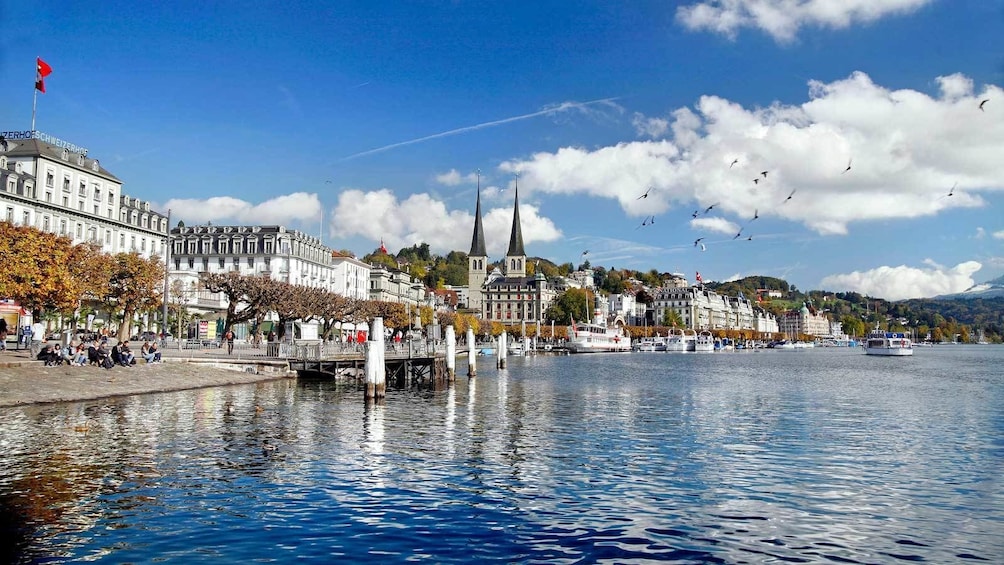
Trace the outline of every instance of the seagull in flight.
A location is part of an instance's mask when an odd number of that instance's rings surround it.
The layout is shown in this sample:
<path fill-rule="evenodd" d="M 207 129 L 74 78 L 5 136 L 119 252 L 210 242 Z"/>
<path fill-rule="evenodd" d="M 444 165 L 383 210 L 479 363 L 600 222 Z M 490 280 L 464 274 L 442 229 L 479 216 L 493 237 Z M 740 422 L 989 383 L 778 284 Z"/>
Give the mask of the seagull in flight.
<path fill-rule="evenodd" d="M 700 210 L 695 210 L 692 214 L 692 218 L 696 218 L 695 219 L 698 217 Z"/>
<path fill-rule="evenodd" d="M 742 228 L 741 228 L 738 233 L 734 236 L 733 240 L 737 239 L 740 237 L 741 237 L 742 232 Z"/>
<path fill-rule="evenodd" d="M 989 100 L 990 99 L 985 99 L 980 102 L 979 106 L 978 106 L 981 111 L 984 111 L 984 106 Z"/>
<path fill-rule="evenodd" d="M 786 199 L 781 203 L 787 202 L 787 201 L 792 199 L 793 196 L 797 190 L 798 189 L 793 189 Z"/>
<path fill-rule="evenodd" d="M 703 213 L 706 214 L 710 212 L 713 208 L 719 204 L 720 203 L 715 203 L 706 208 Z"/>
<path fill-rule="evenodd" d="M 950 190 L 947 196 L 951 197 L 954 193 L 954 189 L 956 188 L 958 183 L 956 182 Z"/>
<path fill-rule="evenodd" d="M 643 222 L 640 226 L 636 227 L 636 230 L 647 225 L 654 223 L 654 216 L 646 216 Z"/>
<path fill-rule="evenodd" d="M 766 179 L 768 174 L 768 171 L 764 170 L 766 171 L 762 171 L 761 174 L 762 175 L 764 179 Z"/>
<path fill-rule="evenodd" d="M 842 174 L 847 172 L 851 170 L 851 167 L 852 159 L 849 159 L 846 169 L 844 170 Z"/>
<path fill-rule="evenodd" d="M 589 254 L 589 250 L 584 250 L 581 255 L 584 256 Z"/>
<path fill-rule="evenodd" d="M 647 198 L 649 194 L 649 193 L 652 189 L 651 185 L 645 192 L 645 193 L 635 199 L 640 199 Z"/>
<path fill-rule="evenodd" d="M 702 252 L 707 250 L 705 244 L 701 243 L 700 246 Z"/>
<path fill-rule="evenodd" d="M 754 178 L 753 180 L 754 184 L 759 184 L 757 183 L 761 180 L 758 178 Z"/>
<path fill-rule="evenodd" d="M 747 241 L 752 241 L 752 235 L 751 235 L 747 237 Z"/>
<path fill-rule="evenodd" d="M 736 164 L 738 164 L 739 160 L 738 158 L 737 158 L 733 160 L 730 165 L 730 169 Z"/>
<path fill-rule="evenodd" d="M 694 246 L 696 247 L 700 244 L 703 248 L 703 244 L 699 243 L 704 239 L 704 237 L 700 237 L 694 241 Z"/>
<path fill-rule="evenodd" d="M 754 220 L 758 219 L 758 209 L 755 209 L 754 216 L 750 221 L 754 221 Z"/>

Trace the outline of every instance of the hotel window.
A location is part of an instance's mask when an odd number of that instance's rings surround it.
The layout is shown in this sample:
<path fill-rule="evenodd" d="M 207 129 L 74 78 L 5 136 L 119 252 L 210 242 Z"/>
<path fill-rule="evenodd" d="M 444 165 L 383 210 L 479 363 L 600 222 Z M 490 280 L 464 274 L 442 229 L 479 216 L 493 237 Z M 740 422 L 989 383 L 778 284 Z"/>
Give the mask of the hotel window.
<path fill-rule="evenodd" d="M 175 257 L 177 258 L 174 259 L 175 265 L 175 270 L 180 270 L 180 258 Z"/>
<path fill-rule="evenodd" d="M 30 212 L 26 210 L 23 214 L 23 224 L 25 225 L 29 225 L 30 223 Z"/>
<path fill-rule="evenodd" d="M 264 264 L 266 269 L 269 269 L 270 267 L 270 258 L 269 256 L 265 256 L 264 259 Z"/>
<path fill-rule="evenodd" d="M 105 235 L 105 243 L 110 245 L 112 240 L 112 235 L 111 230 L 106 230 Z"/>
<path fill-rule="evenodd" d="M 60 221 L 59 234 L 62 235 L 66 235 L 67 233 L 67 223 L 65 219 L 61 219 Z"/>
<path fill-rule="evenodd" d="M 221 256 L 219 259 L 219 266 L 221 269 L 225 267 L 225 258 Z"/>
<path fill-rule="evenodd" d="M 125 247 L 125 236 L 124 234 L 120 234 L 120 239 L 119 244 L 120 250 Z"/>
<path fill-rule="evenodd" d="M 54 187 L 54 176 L 53 172 L 50 170 L 46 172 L 46 186 L 50 188 Z"/>
<path fill-rule="evenodd" d="M 252 255 L 250 258 L 249 256 L 247 262 L 249 267 L 253 267 L 254 265 L 254 258 Z"/>
<path fill-rule="evenodd" d="M 63 196 L 62 199 L 62 205 L 64 208 L 68 208 L 69 204 L 69 200 L 68 196 Z"/>
<path fill-rule="evenodd" d="M 110 191 L 108 193 L 108 204 L 114 204 L 115 202 L 114 197 L 114 193 Z M 95 191 L 99 191 L 99 190 L 95 184 Z"/>
<path fill-rule="evenodd" d="M 187 254 L 192 255 L 196 254 L 196 241 L 188 241 L 187 244 Z"/>
<path fill-rule="evenodd" d="M 252 239 L 248 241 L 248 253 L 251 254 L 256 254 L 257 252 L 257 243 L 258 243 L 256 239 Z"/>
<path fill-rule="evenodd" d="M 233 264 L 235 269 L 239 268 L 240 266 L 240 258 L 238 257 L 234 257 L 233 260 Z"/>
<path fill-rule="evenodd" d="M 7 190 L 12 193 L 15 192 L 16 188 L 16 181 L 14 178 L 10 178 L 7 185 Z"/>
<path fill-rule="evenodd" d="M 130 250 L 135 252 L 136 248 L 136 238 L 135 236 L 131 236 L 130 241 Z"/>
<path fill-rule="evenodd" d="M 48 232 L 50 229 L 50 220 L 49 216 L 44 216 L 43 219 L 42 227 L 42 231 L 44 231 Z"/>
<path fill-rule="evenodd" d="M 70 190 L 70 178 L 68 175 L 64 175 L 63 184 L 63 190 L 67 192 L 71 191 Z"/>
<path fill-rule="evenodd" d="M 7 207 L 6 216 L 6 220 L 11 223 L 15 222 L 14 221 L 14 208 L 12 207 Z"/>
<path fill-rule="evenodd" d="M 110 208 L 108 208 L 107 211 L 107 216 L 108 218 L 112 218 L 113 216 L 113 210 Z"/>
<path fill-rule="evenodd" d="M 221 255 L 224 254 L 228 254 L 229 252 L 229 246 L 227 241 L 225 240 L 219 240 L 219 252 Z"/>
<path fill-rule="evenodd" d="M 274 241 L 272 240 L 266 240 L 264 243 L 264 253 L 268 255 L 272 254 L 274 251 Z"/>
<path fill-rule="evenodd" d="M 100 189 L 96 185 L 94 188 L 94 200 L 99 201 L 101 200 L 101 193 Z"/>
<path fill-rule="evenodd" d="M 187 261 L 188 262 L 188 266 L 190 269 L 194 268 L 194 259 L 193 257 L 189 257 Z"/>
<path fill-rule="evenodd" d="M 62 151 L 62 153 L 61 158 L 64 160 L 68 160 L 69 158 L 69 153 L 68 149 L 64 148 Z"/>
<path fill-rule="evenodd" d="M 84 157 L 83 154 L 78 154 L 77 160 L 77 164 L 79 165 L 83 165 L 84 161 Z"/>
<path fill-rule="evenodd" d="M 52 202 L 52 193 L 51 191 L 47 191 L 45 194 L 45 201 L 48 202 Z"/>
<path fill-rule="evenodd" d="M 203 257 L 202 260 L 202 270 L 208 272 L 209 270 L 209 261 L 208 257 Z"/>
<path fill-rule="evenodd" d="M 78 190 L 79 196 L 84 197 L 86 197 L 87 193 L 86 186 L 86 182 L 82 180 L 79 184 Z"/>
<path fill-rule="evenodd" d="M 99 215 L 99 205 L 95 204 L 93 208 L 93 211 L 94 215 Z"/>
<path fill-rule="evenodd" d="M 140 250 L 145 252 L 146 250 L 146 240 L 147 239 L 143 238 L 141 240 Z"/>

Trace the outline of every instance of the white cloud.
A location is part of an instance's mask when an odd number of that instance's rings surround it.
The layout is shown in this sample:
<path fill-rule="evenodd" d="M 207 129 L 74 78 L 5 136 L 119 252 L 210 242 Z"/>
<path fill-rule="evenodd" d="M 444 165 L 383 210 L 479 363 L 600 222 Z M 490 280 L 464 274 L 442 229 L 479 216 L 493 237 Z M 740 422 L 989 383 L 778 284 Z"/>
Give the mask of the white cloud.
<path fill-rule="evenodd" d="M 448 186 L 456 186 L 464 184 L 475 184 L 478 179 L 477 173 L 472 173 L 465 175 L 463 175 L 455 169 L 451 169 L 450 171 L 435 176 L 436 182 Z"/>
<path fill-rule="evenodd" d="M 992 234 L 993 238 L 998 239 L 1004 239 L 1004 230 L 999 230 L 1001 231 L 997 231 Z"/>
<path fill-rule="evenodd" d="M 740 228 L 736 223 L 730 221 L 720 217 L 700 217 L 691 220 L 691 226 L 697 229 L 730 235 L 736 234 Z"/>
<path fill-rule="evenodd" d="M 976 227 L 976 232 L 974 236 L 973 235 L 974 239 L 984 239 L 986 235 L 986 230 L 982 227 Z"/>
<path fill-rule="evenodd" d="M 869 270 L 828 276 L 821 281 L 821 288 L 837 291 L 852 291 L 889 300 L 898 300 L 930 297 L 964 291 L 976 283 L 971 276 L 982 268 L 982 264 L 974 260 L 961 263 L 952 268 L 944 268 L 928 258 L 925 262 L 930 268 L 918 268 L 901 265 L 896 267 L 884 266 Z"/>
<path fill-rule="evenodd" d="M 313 193 L 298 192 L 279 196 L 256 205 L 240 199 L 226 196 L 203 199 L 170 199 L 161 208 L 171 210 L 173 217 L 192 223 L 200 224 L 210 222 L 221 224 L 232 222 L 243 224 L 275 224 L 286 225 L 307 222 L 316 222 L 321 218 L 322 208 L 317 195 Z"/>
<path fill-rule="evenodd" d="M 428 194 L 414 194 L 401 201 L 388 189 L 366 192 L 352 188 L 342 192 L 331 215 L 329 234 L 334 237 L 360 236 L 376 241 L 383 240 L 390 249 L 404 247 L 426 242 L 434 252 L 446 253 L 452 250 L 469 251 L 474 223 L 473 213 L 465 210 L 448 210 L 445 203 Z M 491 257 L 500 257 L 507 250 L 512 222 L 512 205 L 506 207 L 483 210 L 483 223 L 488 251 Z M 528 253 L 532 254 L 531 243 L 556 240 L 562 235 L 550 219 L 540 216 L 538 208 L 532 204 L 520 202 L 520 214 L 522 234 Z"/>
<path fill-rule="evenodd" d="M 632 124 L 635 128 L 639 136 L 653 138 L 660 138 L 668 131 L 670 125 L 668 120 L 664 118 L 657 118 L 647 117 L 640 113 L 635 113 L 632 119 Z"/>
<path fill-rule="evenodd" d="M 932 0 L 705 0 L 701 2 L 677 8 L 676 18 L 687 28 L 693 30 L 708 30 L 734 39 L 740 28 L 750 27 L 762 30 L 779 42 L 789 42 L 793 40 L 802 26 L 811 26 L 836 29 L 846 28 L 854 24 L 867 24 L 886 16 L 914 12 Z"/>
<path fill-rule="evenodd" d="M 940 90 L 936 96 L 909 89 L 891 90 L 875 84 L 866 74 L 858 72 L 844 79 L 827 83 L 810 81 L 808 99 L 800 105 L 774 104 L 764 108 L 749 108 L 716 96 L 702 96 L 694 108 L 681 108 L 671 113 L 670 139 L 627 142 L 599 148 L 565 147 L 502 163 L 500 170 L 520 173 L 520 190 L 565 194 L 582 194 L 615 200 L 625 212 L 638 218 L 682 206 L 703 208 L 720 201 L 716 211 L 744 222 L 755 213 L 797 221 L 822 234 L 845 234 L 851 222 L 930 216 L 952 207 L 976 207 L 984 204 L 979 192 L 1004 190 L 1004 120 L 997 109 L 979 112 L 979 101 L 985 98 L 1004 99 L 1004 89 L 990 84 L 977 94 L 966 77 L 955 75 L 938 78 Z M 644 200 L 636 198 L 650 186 L 657 188 Z"/>

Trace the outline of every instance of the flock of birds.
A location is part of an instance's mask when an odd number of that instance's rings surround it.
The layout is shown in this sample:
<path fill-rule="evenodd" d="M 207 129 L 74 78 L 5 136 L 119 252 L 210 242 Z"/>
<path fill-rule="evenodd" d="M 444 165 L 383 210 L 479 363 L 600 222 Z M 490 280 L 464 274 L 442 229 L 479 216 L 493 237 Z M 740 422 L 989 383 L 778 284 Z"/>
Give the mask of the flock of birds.
<path fill-rule="evenodd" d="M 759 218 L 759 209 L 755 208 L 752 218 L 744 225 L 740 226 L 739 231 L 732 237 L 732 241 L 740 239 L 743 235 L 750 223 Z M 691 213 L 691 219 L 695 220 L 710 213 L 720 203 L 716 202 L 703 209 L 698 209 Z M 752 190 L 754 195 L 761 182 L 766 183 L 770 170 L 762 170 L 758 176 L 752 179 L 754 186 Z M 646 215 L 641 224 L 635 228 L 636 230 L 655 224 L 655 215 Z M 698 237 L 692 244 L 701 251 L 707 251 L 707 245 L 704 241 L 706 237 Z M 793 199 L 798 189 L 792 189 L 788 196 L 778 204 L 783 205 Z M 646 191 L 635 199 L 640 200 L 648 198 L 654 189 L 651 185 Z M 846 166 L 840 174 L 846 174 L 852 170 L 853 158 L 849 158 Z M 954 183 L 948 193 L 940 197 L 944 198 L 953 196 L 958 183 Z M 984 107 L 991 99 L 982 99 L 978 106 L 979 111 L 984 112 Z M 729 165 L 729 170 L 740 163 L 740 158 L 734 158 Z M 746 234 L 746 241 L 752 241 L 754 237 L 750 234 Z M 589 250 L 582 252 L 582 258 L 589 254 Z"/>

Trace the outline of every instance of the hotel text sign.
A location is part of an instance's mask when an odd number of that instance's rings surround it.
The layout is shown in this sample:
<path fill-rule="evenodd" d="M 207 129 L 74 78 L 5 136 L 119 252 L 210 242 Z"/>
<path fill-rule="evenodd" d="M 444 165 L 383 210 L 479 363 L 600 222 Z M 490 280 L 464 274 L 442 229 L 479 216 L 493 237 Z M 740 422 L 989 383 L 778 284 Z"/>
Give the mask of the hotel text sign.
<path fill-rule="evenodd" d="M 62 140 L 36 130 L 27 130 L 25 131 L 5 131 L 0 133 L 6 140 L 33 139 L 37 139 L 43 142 L 57 147 L 64 148 L 74 153 L 80 153 L 86 155 L 89 149 Z"/>

